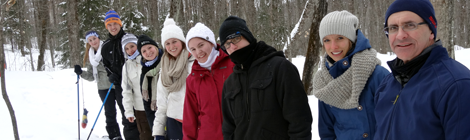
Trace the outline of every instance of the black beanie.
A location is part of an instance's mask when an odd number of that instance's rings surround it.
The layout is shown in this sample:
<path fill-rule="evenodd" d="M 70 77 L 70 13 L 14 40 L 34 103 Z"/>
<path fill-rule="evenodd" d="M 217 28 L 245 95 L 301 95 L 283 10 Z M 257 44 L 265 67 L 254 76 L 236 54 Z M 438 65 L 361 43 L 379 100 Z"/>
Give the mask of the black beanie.
<path fill-rule="evenodd" d="M 137 45 L 137 49 L 140 54 L 142 54 L 141 50 L 142 46 L 149 44 L 153 45 L 158 48 L 158 46 L 156 42 L 152 39 L 146 35 L 142 34 L 144 35 L 140 35 L 138 38 Z"/>
<path fill-rule="evenodd" d="M 243 37 L 251 44 L 256 44 L 256 39 L 248 28 L 244 19 L 242 19 L 236 16 L 229 16 L 222 24 L 219 30 L 219 36 L 222 46 L 230 38 L 226 38 L 229 36 L 237 32 L 240 32 Z"/>

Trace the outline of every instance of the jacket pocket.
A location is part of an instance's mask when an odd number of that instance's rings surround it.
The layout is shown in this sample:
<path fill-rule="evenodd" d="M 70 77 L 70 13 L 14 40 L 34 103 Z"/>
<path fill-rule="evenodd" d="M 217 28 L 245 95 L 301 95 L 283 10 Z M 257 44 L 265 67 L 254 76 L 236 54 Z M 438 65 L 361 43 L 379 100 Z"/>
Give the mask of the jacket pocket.
<path fill-rule="evenodd" d="M 251 90 L 251 94 L 249 95 L 252 99 L 253 97 L 254 102 L 250 102 L 254 105 L 258 105 L 256 106 L 252 106 L 253 111 L 257 112 L 271 110 L 272 107 L 273 109 L 273 106 L 269 105 L 273 102 L 277 102 L 276 93 L 273 87 L 270 87 L 273 77 L 268 77 L 270 78 L 258 79 L 253 81 L 250 86 Z"/>
<path fill-rule="evenodd" d="M 261 128 L 261 131 L 260 140 L 289 140 L 289 138 L 285 136 L 282 136 L 270 131 L 263 128 L 262 130 Z"/>
<path fill-rule="evenodd" d="M 241 90 L 240 87 L 234 87 L 234 88 L 229 90 L 225 96 L 224 98 L 229 102 L 229 110 L 232 116 L 236 121 L 239 117 L 243 116 L 244 110 L 243 98 L 243 94 L 241 94 Z"/>

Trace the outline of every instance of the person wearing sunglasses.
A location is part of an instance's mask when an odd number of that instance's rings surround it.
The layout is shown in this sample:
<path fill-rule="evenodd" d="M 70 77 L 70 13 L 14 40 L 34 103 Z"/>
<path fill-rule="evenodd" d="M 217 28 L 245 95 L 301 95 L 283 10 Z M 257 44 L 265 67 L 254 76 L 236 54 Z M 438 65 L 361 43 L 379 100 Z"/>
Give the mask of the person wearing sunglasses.
<path fill-rule="evenodd" d="M 470 140 L 470 108 L 467 103 L 470 98 L 470 70 L 459 62 L 449 57 L 447 50 L 442 45 L 441 40 L 436 40 L 437 30 L 437 22 L 433 5 L 427 0 L 396 0 L 389 7 L 385 15 L 385 20 L 384 31 L 388 38 L 391 49 L 397 55 L 396 59 L 387 62 L 392 72 L 393 73 L 386 77 L 379 86 L 375 98 L 376 105 L 375 114 L 377 125 L 375 140 L 398 140 L 403 139 L 438 140 Z"/>
<path fill-rule="evenodd" d="M 265 140 L 282 139 L 311 140 L 311 133 L 312 117 L 307 96 L 300 78 L 297 68 L 285 58 L 283 51 L 279 51 L 262 41 L 257 42 L 246 24 L 245 20 L 235 16 L 229 16 L 222 24 L 219 31 L 219 35 L 223 49 L 228 53 L 231 60 L 235 65 L 232 73 L 225 82 L 222 94 L 222 110 L 223 120 L 222 129 L 224 140 L 242 140 L 247 139 L 252 140 L 267 139 Z"/>

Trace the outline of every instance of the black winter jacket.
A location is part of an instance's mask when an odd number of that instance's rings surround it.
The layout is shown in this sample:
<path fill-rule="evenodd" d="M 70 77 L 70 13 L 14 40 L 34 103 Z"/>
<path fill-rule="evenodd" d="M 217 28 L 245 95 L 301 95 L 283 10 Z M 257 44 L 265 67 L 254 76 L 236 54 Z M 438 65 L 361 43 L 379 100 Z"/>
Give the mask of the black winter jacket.
<path fill-rule="evenodd" d="M 291 139 L 300 140 L 311 140 L 311 133 L 312 117 L 307 96 L 300 78 L 297 68 L 285 58 L 283 52 L 278 52 L 272 47 L 267 45 L 263 42 L 257 42 L 256 55 L 251 66 L 248 70 L 241 69 L 240 65 L 236 65 L 233 72 L 224 83 L 222 106 L 223 118 L 223 134 L 225 140 L 287 140 Z"/>
<path fill-rule="evenodd" d="M 108 33 L 109 38 L 104 42 L 102 48 L 101 52 L 103 63 L 105 67 L 108 74 L 107 73 L 108 76 L 112 74 L 112 73 L 116 73 L 121 79 L 122 75 L 122 68 L 125 62 L 124 53 L 122 49 L 121 40 L 123 36 L 125 33 L 122 28 L 121 28 L 120 32 L 115 36 L 112 35 Z"/>

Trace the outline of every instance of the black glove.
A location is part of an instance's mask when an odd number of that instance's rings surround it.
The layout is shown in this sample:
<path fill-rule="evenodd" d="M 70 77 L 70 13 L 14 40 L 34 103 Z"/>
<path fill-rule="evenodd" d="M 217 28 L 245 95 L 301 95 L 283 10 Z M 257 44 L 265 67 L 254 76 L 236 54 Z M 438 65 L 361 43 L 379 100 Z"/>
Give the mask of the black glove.
<path fill-rule="evenodd" d="M 116 84 L 120 84 L 120 80 L 121 80 L 120 76 L 116 74 L 112 74 L 108 76 L 109 83 L 110 82 Z"/>
<path fill-rule="evenodd" d="M 75 66 L 75 70 L 74 71 L 77 75 L 81 75 L 82 74 L 82 70 L 80 65 L 75 65 L 74 68 Z"/>

